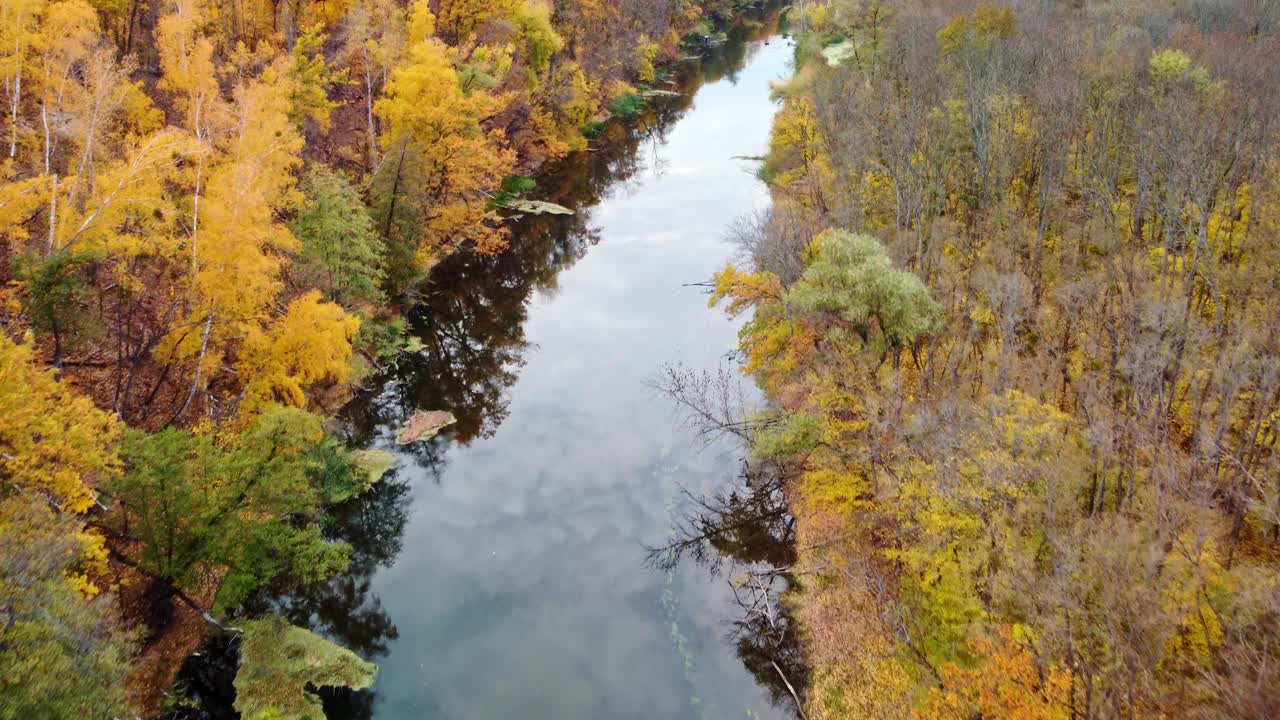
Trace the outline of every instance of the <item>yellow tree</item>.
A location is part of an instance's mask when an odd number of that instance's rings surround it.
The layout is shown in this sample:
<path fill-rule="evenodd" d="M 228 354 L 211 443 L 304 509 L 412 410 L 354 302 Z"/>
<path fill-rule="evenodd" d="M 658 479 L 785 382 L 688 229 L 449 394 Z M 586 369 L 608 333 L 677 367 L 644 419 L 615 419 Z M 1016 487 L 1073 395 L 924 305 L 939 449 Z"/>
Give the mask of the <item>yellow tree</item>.
<path fill-rule="evenodd" d="M 121 432 L 115 415 L 98 410 L 90 400 L 74 393 L 70 387 L 56 378 L 53 372 L 37 368 L 30 345 L 16 343 L 0 332 L 0 475 L 6 485 L 40 494 L 66 512 L 83 513 L 93 505 L 96 496 L 93 485 L 120 469 L 115 444 Z"/>
<path fill-rule="evenodd" d="M 89 399 L 78 395 L 50 371 L 37 366 L 30 345 L 16 343 L 0 332 L 0 501 L 16 492 L 39 498 L 47 506 L 54 506 L 62 513 L 83 514 L 94 505 L 97 495 L 95 486 L 120 472 L 120 461 L 116 447 L 122 428 L 116 416 L 98 409 Z M 107 553 L 101 535 L 77 529 L 73 537 L 83 566 L 98 572 L 105 571 Z M 94 595 L 98 590 L 80 573 L 69 578 L 84 594 Z"/>
<path fill-rule="evenodd" d="M 307 403 L 306 389 L 324 383 L 341 384 L 350 377 L 351 344 L 361 324 L 357 318 L 348 314 L 338 304 L 322 301 L 319 291 L 311 291 L 292 302 L 284 315 L 271 326 L 253 329 L 246 340 L 237 368 L 241 376 L 249 378 L 246 388 L 246 410 L 251 411 L 274 404 L 302 407 Z"/>
<path fill-rule="evenodd" d="M 139 86 L 129 81 L 130 66 L 117 60 L 114 49 L 102 42 L 96 9 L 82 0 L 66 0 L 44 6 L 39 31 L 31 40 L 33 52 L 30 57 L 33 96 L 39 113 L 34 123 L 39 129 L 40 158 L 27 168 L 48 178 L 47 252 L 54 252 L 64 214 L 82 212 L 85 198 L 95 184 L 93 174 L 99 160 L 109 160 L 112 154 L 106 144 L 109 134 L 156 129 L 159 120 Z M 19 137 L 11 133 L 12 156 L 16 156 Z M 120 126 L 112 121 L 123 112 L 126 122 Z M 11 110 L 17 125 L 17 105 Z"/>
<path fill-rule="evenodd" d="M 193 252 L 189 310 L 158 349 L 159 354 L 178 360 L 197 358 L 192 386 L 177 417 L 183 414 L 211 369 L 222 366 L 223 358 L 236 342 L 268 317 L 268 311 L 281 288 L 282 253 L 292 250 L 297 244 L 285 225 L 277 220 L 277 212 L 296 203 L 291 171 L 298 165 L 303 141 L 290 118 L 291 111 L 287 61 L 278 60 L 267 67 L 259 77 L 241 83 L 235 90 L 230 134 L 222 141 L 217 164 L 210 170 L 206 194 L 194 212 L 190 232 L 201 239 L 199 254 Z"/>
<path fill-rule="evenodd" d="M 185 116 L 185 124 L 197 143 L 194 152 L 196 159 L 191 221 L 189 228 L 192 272 L 198 267 L 200 203 L 204 188 L 205 165 L 215 137 L 226 131 L 232 120 L 229 106 L 222 97 L 215 72 L 213 41 L 201 32 L 204 19 L 200 0 L 178 0 L 170 12 L 157 24 L 156 37 L 163 75 L 160 86 L 176 94 L 176 106 Z"/>
<path fill-rule="evenodd" d="M 16 154 L 19 124 L 19 111 L 23 95 L 23 78 L 28 53 L 37 37 L 39 13 L 44 5 L 43 0 L 6 0 L 0 3 L 0 81 L 4 82 L 8 103 L 8 133 L 9 145 L 8 158 L 13 159 Z"/>
<path fill-rule="evenodd" d="M 802 95 L 788 98 L 775 119 L 771 137 L 768 170 L 774 174 L 773 185 L 783 197 L 798 203 L 810 211 L 827 212 L 827 197 L 836 181 L 836 175 L 812 101 Z"/>
<path fill-rule="evenodd" d="M 403 52 L 406 39 L 406 23 L 405 12 L 395 0 L 360 0 L 354 4 L 344 20 L 343 42 L 338 59 L 361 76 L 364 86 L 364 102 L 370 168 L 376 168 L 379 160 L 377 139 L 378 133 L 374 111 L 375 99 L 388 77 L 392 67 Z"/>
<path fill-rule="evenodd" d="M 59 207 L 57 227 L 51 237 L 51 250 L 57 252 L 85 249 L 102 250 L 113 256 L 127 256 L 141 254 L 169 254 L 177 251 L 177 244 L 168 222 L 174 213 L 173 200 L 167 186 L 177 179 L 178 159 L 195 151 L 195 143 L 184 133 L 171 127 L 138 138 L 120 147 L 119 158 L 102 161 L 86 191 L 77 198 L 73 192 L 75 184 L 61 188 L 56 202 Z"/>
<path fill-rule="evenodd" d="M 213 127 L 219 126 L 227 111 L 219 89 L 213 57 L 214 47 L 212 40 L 203 34 L 201 29 L 205 21 L 202 5 L 198 0 L 177 0 L 170 11 L 157 24 L 156 39 L 163 75 L 159 87 L 176 94 L 176 107 L 184 116 L 186 126 L 200 141 L 209 141 Z"/>
<path fill-rule="evenodd" d="M 265 337 L 275 332 L 291 333 L 300 329 L 299 321 L 288 321 L 293 312 L 305 313 L 311 330 L 336 342 L 309 345 L 310 350 L 328 348 L 326 357 L 341 357 L 341 366 L 350 352 L 350 339 L 358 324 L 335 306 L 295 305 L 279 324 L 272 313 L 283 287 L 281 275 L 298 243 L 279 216 L 300 202 L 293 175 L 304 142 L 293 119 L 299 111 L 298 75 L 293 72 L 298 57 L 281 55 L 269 63 L 258 77 L 243 81 L 235 88 L 225 136 L 215 136 L 206 187 L 193 198 L 191 275 L 187 301 L 189 309 L 157 349 L 159 356 L 178 361 L 195 359 L 193 383 L 174 419 L 178 421 L 215 370 L 235 355 L 243 367 L 262 369 L 280 366 L 298 390 L 312 381 L 345 379 L 322 358 L 313 369 L 292 356 L 270 359 L 263 356 L 267 349 L 284 352 L 289 348 Z M 245 409 L 258 409 L 266 397 L 275 395 L 278 373 L 270 375 L 269 389 L 255 394 Z M 303 404 L 296 395 L 287 393 L 281 398 L 294 404 Z"/>
<path fill-rule="evenodd" d="M 70 119 L 63 108 L 84 100 L 84 89 L 80 84 L 77 72 L 89 58 L 98 42 L 98 18 L 92 7 L 82 0 L 68 0 L 49 4 L 44 8 L 40 30 L 33 43 L 36 52 L 31 59 L 34 69 L 34 92 L 38 107 L 39 116 L 37 120 L 42 138 L 42 169 L 45 175 L 52 175 L 54 158 L 60 136 L 71 129 Z"/>
<path fill-rule="evenodd" d="M 507 18 L 516 8 L 517 0 L 440 0 L 439 5 L 440 33 L 455 44 L 459 44 L 466 40 L 476 30 L 487 21 L 498 18 Z"/>
<path fill-rule="evenodd" d="M 483 123 L 501 108 L 501 99 L 480 88 L 463 91 L 450 49 L 435 36 L 435 19 L 425 0 L 419 0 L 411 8 L 407 54 L 402 65 L 395 70 L 375 108 L 384 125 L 383 148 L 398 157 L 384 161 L 384 172 L 389 176 L 384 227 L 384 236 L 394 220 L 399 195 L 413 192 L 422 211 L 421 229 L 416 248 L 419 260 L 426 263 L 441 246 L 456 247 L 469 239 L 480 252 L 493 252 L 505 247 L 505 236 L 488 204 L 488 191 L 498 186 L 514 165 L 515 157 L 500 130 L 485 131 Z M 420 183 L 410 189 L 402 179 L 408 157 L 417 166 Z"/>

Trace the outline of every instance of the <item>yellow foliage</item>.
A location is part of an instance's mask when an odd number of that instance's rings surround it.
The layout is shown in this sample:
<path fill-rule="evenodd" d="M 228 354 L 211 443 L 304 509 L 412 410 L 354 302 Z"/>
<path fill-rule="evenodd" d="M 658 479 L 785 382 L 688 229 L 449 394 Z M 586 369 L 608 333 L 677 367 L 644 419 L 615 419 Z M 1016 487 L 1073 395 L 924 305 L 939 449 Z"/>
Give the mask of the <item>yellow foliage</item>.
<path fill-rule="evenodd" d="M 820 3 L 814 3 L 807 6 L 803 17 L 809 28 L 816 33 L 820 33 L 825 31 L 828 20 L 828 9 L 827 5 Z"/>
<path fill-rule="evenodd" d="M 1250 222 L 1250 215 L 1252 200 L 1251 190 L 1249 184 L 1242 184 L 1237 190 L 1234 201 L 1228 208 L 1218 205 L 1210 216 L 1207 235 L 1209 239 L 1210 248 L 1221 255 L 1233 255 L 1239 252 L 1243 245 Z"/>
<path fill-rule="evenodd" d="M 892 227 L 896 221 L 895 215 L 897 206 L 892 178 L 886 173 L 868 171 L 863 174 L 856 188 L 867 224 L 867 231 L 877 231 Z"/>
<path fill-rule="evenodd" d="M 492 19 L 509 17 L 515 9 L 517 0 L 439 0 L 440 31 L 458 42 L 465 40 L 484 23 Z"/>
<path fill-rule="evenodd" d="M 23 223 L 37 209 L 47 203 L 50 190 L 49 180 L 41 175 L 0 185 L 0 238 L 5 238 L 12 242 L 19 242 L 27 239 L 29 234 Z"/>
<path fill-rule="evenodd" d="M 306 389 L 323 382 L 343 383 L 350 375 L 351 344 L 360 326 L 358 318 L 348 314 L 337 304 L 322 301 L 319 291 L 311 291 L 291 303 L 285 315 L 267 329 L 253 328 L 246 340 L 237 371 L 249 380 L 246 388 L 245 411 L 254 413 L 273 403 L 302 407 L 307 403 Z"/>
<path fill-rule="evenodd" d="M 821 468 L 806 471 L 800 480 L 800 501 L 808 511 L 824 511 L 844 513 L 851 513 L 872 508 L 874 505 L 868 497 L 871 491 L 871 484 L 863 474 L 857 471 Z"/>
<path fill-rule="evenodd" d="M 932 688 L 923 704 L 912 714 L 918 720 L 969 720 L 977 716 L 987 720 L 1066 720 L 1071 717 L 1070 691 L 1071 675 L 1069 670 L 1053 667 L 1043 670 L 1037 666 L 1036 658 L 1029 649 L 1014 641 L 1011 629 L 1003 626 L 998 632 L 998 639 L 994 641 L 979 636 L 969 639 L 968 647 L 976 662 L 969 668 L 951 662 L 942 669 L 943 688 Z"/>
<path fill-rule="evenodd" d="M 1076 441 L 1070 432 L 1070 420 L 1065 414 L 1015 390 L 990 401 L 987 407 L 963 421 L 970 430 L 950 455 L 932 462 L 916 459 L 897 464 L 897 492 L 892 504 L 905 535 L 913 540 L 887 550 L 885 555 L 900 564 L 903 570 L 900 580 L 902 598 L 918 610 L 928 625 L 925 653 L 939 660 L 956 659 L 973 625 L 988 616 L 980 594 L 982 579 L 991 567 L 1004 564 L 1002 556 L 1019 552 L 1018 529 L 1026 498 L 1073 479 L 1060 466 L 1080 467 Z"/>
<path fill-rule="evenodd" d="M 109 553 L 104 537 L 97 531 L 85 528 L 74 534 L 80 550 L 78 567 L 86 571 L 90 571 L 103 576 L 109 571 L 108 564 Z M 85 572 L 74 572 L 67 577 L 74 588 L 87 597 L 95 597 L 101 590 L 89 578 Z"/>
<path fill-rule="evenodd" d="M 650 40 L 648 36 L 642 35 L 633 51 L 634 62 L 636 67 L 635 75 L 638 80 L 645 83 L 652 82 L 655 78 L 656 71 L 653 62 L 660 49 L 658 44 Z"/>
<path fill-rule="evenodd" d="M 163 357 L 189 358 L 201 353 L 204 367 L 215 368 L 221 365 L 221 356 L 265 318 L 281 288 L 282 252 L 296 249 L 297 242 L 277 216 L 280 211 L 296 204 L 300 198 L 295 188 L 292 170 L 299 165 L 303 140 L 289 118 L 291 86 L 284 79 L 288 61 L 283 59 L 269 65 L 258 78 L 244 82 L 235 89 L 234 130 L 222 143 L 222 153 L 209 172 L 204 197 L 199 198 L 199 210 L 191 232 L 192 308 L 190 315 L 179 319 L 168 337 L 156 350 Z M 207 324 L 211 332 L 191 331 Z"/>
<path fill-rule="evenodd" d="M 1174 48 L 1165 48 L 1153 52 L 1149 61 L 1152 85 L 1160 90 L 1176 83 L 1188 83 L 1196 90 L 1202 91 L 1210 89 L 1210 79 L 1206 68 L 1194 65 L 1190 57 L 1184 51 Z"/>
<path fill-rule="evenodd" d="M 835 181 L 835 174 L 812 102 L 805 96 L 789 96 L 775 119 L 770 142 L 768 166 L 777 172 L 773 183 L 780 188 L 796 187 L 802 191 L 797 200 L 808 207 L 815 207 L 822 203 L 823 192 Z"/>
<path fill-rule="evenodd" d="M 713 292 L 708 302 L 708 307 L 714 307 L 722 300 L 728 297 L 729 303 L 726 310 L 729 315 L 735 317 L 760 302 L 770 300 L 781 300 L 784 292 L 781 282 L 774 274 L 765 272 L 743 273 L 731 265 L 726 265 L 725 269 L 715 274 L 713 278 Z"/>
<path fill-rule="evenodd" d="M 980 49 L 987 49 L 994 40 L 1005 40 L 1013 37 L 1016 25 L 1015 17 L 1011 9 L 988 4 L 979 4 L 971 15 L 954 17 L 938 34 L 939 44 L 944 54 L 954 53 L 967 45 L 973 45 Z"/>
<path fill-rule="evenodd" d="M 449 46 L 426 33 L 434 22 L 425 0 L 413 5 L 406 61 L 395 69 L 375 110 L 387 129 L 382 138 L 383 147 L 389 150 L 401 143 L 413 143 L 425 166 L 424 175 L 431 180 L 429 187 L 419 188 L 432 202 L 418 255 L 425 265 L 441 247 L 455 247 L 470 239 L 480 252 L 495 252 L 505 247 L 505 232 L 495 226 L 486 193 L 498 186 L 514 166 L 515 156 L 501 131 L 484 131 L 480 121 L 496 112 L 502 101 L 482 88 L 463 89 Z"/>
<path fill-rule="evenodd" d="M 1206 667 L 1212 660 L 1212 651 L 1223 643 L 1224 629 L 1213 599 L 1224 595 L 1230 590 L 1230 577 L 1219 560 L 1216 543 L 1209 539 L 1198 539 L 1184 534 L 1175 544 L 1175 550 L 1167 556 L 1164 607 L 1165 611 L 1180 619 L 1176 631 L 1166 639 L 1161 666 L 1178 671 L 1187 665 Z"/>
<path fill-rule="evenodd" d="M 176 253 L 179 241 L 171 234 L 168 223 L 175 211 L 167 191 L 169 184 L 176 179 L 176 166 L 183 156 L 195 152 L 197 145 L 184 133 L 171 127 L 142 138 L 127 148 L 120 159 L 106 164 L 96 172 L 91 192 L 79 207 L 73 206 L 68 195 L 71 185 L 63 182 L 59 188 L 59 223 L 53 244 L 55 249 L 88 248 L 102 249 L 113 255 L 128 256 L 157 253 L 167 256 Z"/>
<path fill-rule="evenodd" d="M 6 484 L 42 494 L 66 512 L 83 513 L 93 505 L 96 495 L 93 486 L 119 471 L 121 465 L 114 446 L 121 432 L 119 421 L 114 415 L 97 409 L 90 400 L 76 394 L 52 372 L 38 368 L 30 345 L 15 343 L 0 332 L 0 472 Z"/>
<path fill-rule="evenodd" d="M 198 139 L 207 140 L 215 128 L 225 126 L 230 120 L 226 105 L 222 100 L 213 61 L 214 43 L 200 31 L 204 23 L 200 0 L 177 0 L 172 7 L 172 11 L 161 18 L 156 29 L 156 44 L 163 72 L 160 86 L 175 93 L 179 110 L 186 116 L 186 126 Z"/>

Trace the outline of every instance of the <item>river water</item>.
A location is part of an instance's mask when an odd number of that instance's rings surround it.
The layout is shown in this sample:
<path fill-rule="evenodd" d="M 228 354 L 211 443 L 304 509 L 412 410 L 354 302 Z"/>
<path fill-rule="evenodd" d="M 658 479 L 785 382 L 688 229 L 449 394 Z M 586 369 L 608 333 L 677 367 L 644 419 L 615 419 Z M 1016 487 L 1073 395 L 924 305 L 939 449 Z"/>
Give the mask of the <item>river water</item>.
<path fill-rule="evenodd" d="M 666 362 L 707 369 L 723 366 L 736 343 L 737 324 L 706 305 L 704 282 L 734 255 L 726 231 L 735 218 L 769 203 L 748 156 L 764 155 L 774 111 L 769 85 L 790 73 L 791 43 L 776 34 L 777 15 L 736 28 L 729 43 L 682 67 L 677 81 L 683 97 L 661 100 L 636 122 L 611 124 L 591 152 L 575 155 L 540 180 L 535 196 L 575 208 L 575 216 L 527 218 L 514 227 L 511 252 L 493 258 L 458 253 L 436 269 L 408 323 L 426 349 L 404 359 L 344 412 L 354 443 L 395 451 L 397 469 L 365 497 L 344 508 L 331 533 L 354 546 L 352 570 L 326 587 L 266 602 L 273 609 L 346 645 L 380 665 L 373 690 L 326 697 L 328 718 L 525 720 L 791 717 L 791 700 L 779 690 L 771 664 L 759 662 L 731 622 L 742 613 L 724 573 L 714 574 L 692 562 L 665 569 L 646 564 L 646 547 L 664 543 L 683 502 L 681 487 L 700 495 L 735 482 L 742 448 L 724 441 L 706 446 L 683 424 L 672 403 L 647 384 Z M 414 410 L 451 410 L 460 421 L 429 442 L 396 448 L 393 432 Z"/>

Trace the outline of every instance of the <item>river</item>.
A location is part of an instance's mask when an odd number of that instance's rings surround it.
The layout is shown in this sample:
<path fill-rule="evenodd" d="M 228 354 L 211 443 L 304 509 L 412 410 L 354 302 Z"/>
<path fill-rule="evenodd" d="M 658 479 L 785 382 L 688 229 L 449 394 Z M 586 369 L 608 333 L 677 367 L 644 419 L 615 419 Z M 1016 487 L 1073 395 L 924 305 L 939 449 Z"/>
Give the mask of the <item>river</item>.
<path fill-rule="evenodd" d="M 397 468 L 366 496 L 343 508 L 330 534 L 353 544 L 351 571 L 320 589 L 257 602 L 340 642 L 380 665 L 373 690 L 325 694 L 329 720 L 520 719 L 791 718 L 793 710 L 769 663 L 756 658 L 726 573 L 690 561 L 668 569 L 646 563 L 646 547 L 663 544 L 687 500 L 681 488 L 700 496 L 737 481 L 743 449 L 727 440 L 704 445 L 685 425 L 671 402 L 648 383 L 666 362 L 704 369 L 724 366 L 737 341 L 738 324 L 706 306 L 704 282 L 734 255 L 726 230 L 736 218 L 770 201 L 749 157 L 764 154 L 774 111 L 769 84 L 789 74 L 793 47 L 776 33 L 777 15 L 735 28 L 728 43 L 678 71 L 679 98 L 659 100 L 638 121 L 611 124 L 590 152 L 575 155 L 541 178 L 534 197 L 566 204 L 576 215 L 528 218 L 514 225 L 511 251 L 493 258 L 459 253 L 437 267 L 409 317 L 410 332 L 424 341 L 423 352 L 404 357 L 343 412 L 353 443 L 395 451 Z M 413 410 L 451 410 L 459 421 L 428 442 L 397 448 L 391 436 Z M 230 681 L 206 652 L 183 672 L 191 691 L 212 706 L 210 687 Z"/>

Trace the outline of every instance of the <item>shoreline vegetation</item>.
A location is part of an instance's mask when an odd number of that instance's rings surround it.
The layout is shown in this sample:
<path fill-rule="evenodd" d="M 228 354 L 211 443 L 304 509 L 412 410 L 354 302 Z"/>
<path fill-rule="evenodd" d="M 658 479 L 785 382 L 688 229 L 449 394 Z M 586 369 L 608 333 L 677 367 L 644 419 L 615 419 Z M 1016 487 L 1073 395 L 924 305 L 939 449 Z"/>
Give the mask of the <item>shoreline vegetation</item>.
<path fill-rule="evenodd" d="M 453 252 L 500 253 L 512 242 L 506 225 L 511 214 L 570 211 L 539 200 L 536 174 L 569 153 L 584 151 L 612 118 L 625 119 L 664 94 L 668 67 L 719 41 L 716 30 L 748 5 L 737 0 L 600 2 L 596 0 L 344 0 L 339 2 L 182 0 L 0 0 L 0 73 L 5 99 L 0 128 L 0 232 L 4 239 L 0 389 L 0 718 L 133 716 L 160 713 L 168 685 L 208 629 L 252 635 L 253 661 L 236 677 L 237 706 L 253 717 L 294 718 L 318 709 L 306 683 L 368 686 L 375 670 L 344 649 L 274 618 L 236 618 L 235 608 L 259 587 L 318 583 L 346 566 L 349 548 L 324 537 L 328 509 L 376 484 L 387 458 L 346 448 L 329 421 L 363 379 L 416 346 L 399 314 L 440 257 Z"/>
<path fill-rule="evenodd" d="M 796 525 L 783 612 L 798 629 L 809 680 L 800 703 L 808 720 L 867 718 L 1270 718 L 1280 715 L 1280 161 L 1280 6 L 1264 1 L 1106 2 L 808 0 L 789 11 L 796 40 L 796 76 L 775 89 L 782 102 L 760 175 L 771 186 L 772 208 L 734 227 L 744 258 L 715 276 L 710 303 L 749 317 L 741 333 L 740 362 L 768 398 L 766 408 L 745 413 L 727 398 L 724 378 L 670 370 L 657 385 L 688 408 L 699 430 L 747 437 L 753 471 L 781 478 L 749 486 L 784 498 Z M 659 550 L 659 561 L 736 541 L 754 498 L 702 503 L 720 521 L 690 520 L 688 542 Z"/>

